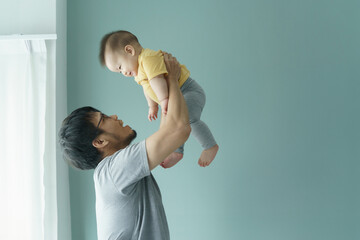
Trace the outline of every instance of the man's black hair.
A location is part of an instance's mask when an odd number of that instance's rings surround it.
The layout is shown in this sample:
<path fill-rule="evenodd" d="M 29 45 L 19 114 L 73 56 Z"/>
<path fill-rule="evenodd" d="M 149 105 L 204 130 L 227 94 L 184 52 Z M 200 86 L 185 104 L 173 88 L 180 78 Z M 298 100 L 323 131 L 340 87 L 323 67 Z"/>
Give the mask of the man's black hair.
<path fill-rule="evenodd" d="M 64 159 L 71 165 L 76 168 L 84 170 L 87 169 L 92 169 L 96 168 L 102 157 L 98 150 L 92 145 L 92 141 L 100 134 L 104 132 L 97 129 L 91 121 L 94 117 L 96 112 L 101 112 L 93 107 L 83 107 L 73 111 L 67 118 L 63 120 L 62 126 L 59 132 L 59 142 L 62 148 L 63 152 Z"/>

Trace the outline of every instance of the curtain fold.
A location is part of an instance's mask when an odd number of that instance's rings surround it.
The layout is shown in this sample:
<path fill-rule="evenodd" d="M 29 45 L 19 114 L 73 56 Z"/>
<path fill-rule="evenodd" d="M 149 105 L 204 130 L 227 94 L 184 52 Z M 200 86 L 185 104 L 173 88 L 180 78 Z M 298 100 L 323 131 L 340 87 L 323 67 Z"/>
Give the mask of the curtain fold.
<path fill-rule="evenodd" d="M 48 221 L 56 221 L 57 217 L 56 206 L 56 192 L 48 188 L 52 185 L 47 182 L 55 182 L 55 149 L 50 145 L 55 144 L 55 128 L 49 120 L 53 119 L 49 104 L 53 104 L 49 99 L 51 95 L 49 87 L 49 63 L 48 54 L 45 40 L 0 40 L 0 47 L 0 140 L 1 163 L 0 186 L 2 193 L 0 200 L 0 239 L 14 240 L 19 239 L 40 240 L 49 238 L 44 236 L 54 236 L 50 239 L 57 239 L 56 229 L 52 228 L 53 233 L 48 234 Z"/>

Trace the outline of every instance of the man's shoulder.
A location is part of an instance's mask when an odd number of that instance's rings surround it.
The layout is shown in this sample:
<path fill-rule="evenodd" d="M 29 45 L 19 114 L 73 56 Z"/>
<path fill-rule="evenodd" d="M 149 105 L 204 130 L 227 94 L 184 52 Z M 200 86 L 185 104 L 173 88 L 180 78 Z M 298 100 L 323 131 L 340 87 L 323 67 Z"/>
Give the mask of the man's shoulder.
<path fill-rule="evenodd" d="M 118 192 L 128 191 L 133 184 L 151 173 L 150 172 L 148 164 L 145 144 L 145 140 L 128 146 L 127 147 L 116 152 L 112 155 L 105 158 L 101 161 L 97 167 L 94 172 L 94 181 L 98 188 L 102 188 L 104 186 L 108 186 L 108 182 L 114 185 Z"/>
<path fill-rule="evenodd" d="M 128 146 L 122 149 L 120 149 L 113 154 L 109 156 L 107 156 L 101 160 L 95 169 L 94 174 L 102 171 L 106 169 L 107 168 L 109 168 L 113 161 L 117 161 L 123 158 L 131 157 L 131 155 L 133 155 L 144 150 L 146 151 L 145 144 L 146 139 L 142 140 L 142 141 L 128 145 Z"/>

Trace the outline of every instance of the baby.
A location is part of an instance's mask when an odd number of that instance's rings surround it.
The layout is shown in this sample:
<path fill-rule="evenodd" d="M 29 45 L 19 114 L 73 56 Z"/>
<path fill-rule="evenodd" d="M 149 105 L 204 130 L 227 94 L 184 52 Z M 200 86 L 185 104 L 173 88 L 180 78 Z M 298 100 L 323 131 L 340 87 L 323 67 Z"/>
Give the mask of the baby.
<path fill-rule="evenodd" d="M 167 114 L 168 98 L 168 87 L 165 78 L 167 72 L 162 52 L 143 48 L 140 44 L 136 36 L 129 32 L 125 31 L 115 31 L 107 34 L 102 38 L 99 57 L 102 65 L 107 67 L 110 71 L 120 73 L 127 77 L 134 77 L 136 82 L 143 87 L 145 97 L 149 106 L 148 119 L 151 121 L 157 119 L 158 105 L 159 103 L 163 114 Z M 199 166 L 206 167 L 211 163 L 215 157 L 219 148 L 209 128 L 200 118 L 205 102 L 205 94 L 203 90 L 190 76 L 189 70 L 183 65 L 181 65 L 181 75 L 179 79 L 179 85 L 188 107 L 189 117 L 192 130 L 191 134 L 194 136 L 204 149 L 198 161 Z M 162 167 L 167 168 L 174 166 L 179 161 L 183 158 L 184 146 L 182 146 L 167 157 L 161 165 Z"/>

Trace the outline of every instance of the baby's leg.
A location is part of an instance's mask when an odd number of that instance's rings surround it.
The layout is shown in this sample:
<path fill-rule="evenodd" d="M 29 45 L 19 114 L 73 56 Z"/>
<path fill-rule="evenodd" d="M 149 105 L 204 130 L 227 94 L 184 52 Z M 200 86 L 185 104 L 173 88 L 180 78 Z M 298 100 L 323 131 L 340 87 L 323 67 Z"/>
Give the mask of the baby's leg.
<path fill-rule="evenodd" d="M 183 154 L 176 152 L 174 152 L 170 154 L 160 165 L 164 168 L 170 168 L 174 166 L 176 164 L 183 158 Z"/>
<path fill-rule="evenodd" d="M 189 114 L 189 118 L 192 130 L 191 135 L 193 135 L 196 139 L 201 145 L 204 150 L 203 151 L 198 161 L 198 164 L 203 167 L 208 166 L 212 162 L 216 155 L 219 148 L 210 130 L 206 124 L 202 121 L 200 119 L 201 114 L 206 101 L 205 93 L 201 87 L 193 80 L 190 77 L 182 87 L 181 90 L 187 104 Z M 161 165 L 162 167 L 167 168 L 174 166 L 177 163 L 183 158 L 183 149 L 184 145 L 183 145 L 167 157 Z"/>
<path fill-rule="evenodd" d="M 194 80 L 191 80 L 189 85 L 187 87 L 183 92 L 184 97 L 187 103 L 188 108 L 191 127 L 192 129 L 191 134 L 201 145 L 204 150 L 203 151 L 198 161 L 198 164 L 203 167 L 208 166 L 212 162 L 216 155 L 219 148 L 210 130 L 206 124 L 200 119 L 202 111 L 205 105 L 206 100 L 206 96 L 201 86 L 197 84 Z"/>
<path fill-rule="evenodd" d="M 180 147 L 168 156 L 160 165 L 164 168 L 169 168 L 173 166 L 179 162 L 183 157 L 183 153 L 184 145 L 183 145 Z"/>
<path fill-rule="evenodd" d="M 205 167 L 209 165 L 214 159 L 218 151 L 219 147 L 216 143 L 216 142 L 210 130 L 206 124 L 202 121 L 200 120 L 196 122 L 191 124 L 192 131 L 191 133 L 197 140 L 201 145 L 204 150 L 203 151 L 198 161 L 198 164 L 203 167 Z"/>

